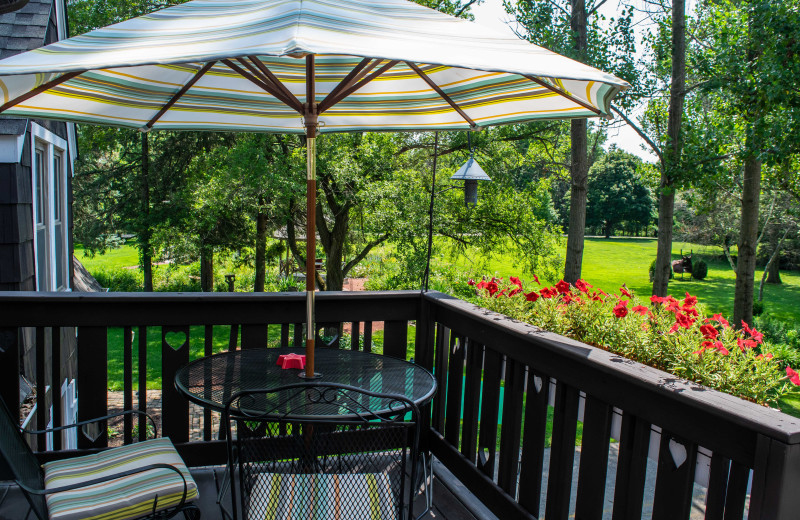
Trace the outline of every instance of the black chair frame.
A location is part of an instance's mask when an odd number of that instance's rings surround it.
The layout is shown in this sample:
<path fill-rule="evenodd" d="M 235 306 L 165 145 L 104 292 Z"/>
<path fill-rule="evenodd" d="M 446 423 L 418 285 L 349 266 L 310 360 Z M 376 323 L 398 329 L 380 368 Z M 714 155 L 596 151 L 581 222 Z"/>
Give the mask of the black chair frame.
<path fill-rule="evenodd" d="M 309 445 L 320 446 L 318 442 L 309 441 L 308 435 L 322 437 L 334 435 L 368 435 L 370 428 L 387 430 L 397 427 L 396 437 L 402 440 L 403 446 L 392 446 L 398 451 L 399 467 L 395 474 L 399 480 L 399 492 L 395 495 L 398 519 L 413 518 L 413 506 L 420 440 L 420 411 L 415 403 L 403 395 L 378 393 L 342 384 L 315 382 L 303 382 L 274 388 L 243 391 L 232 395 L 226 404 L 222 418 L 226 431 L 229 481 L 233 519 L 239 519 L 240 510 L 243 515 L 246 509 L 245 463 L 240 457 L 243 441 L 272 443 L 284 451 L 258 463 L 281 464 L 289 465 L 280 473 L 316 473 L 320 466 L 318 460 L 328 461 L 334 457 L 341 471 L 322 471 L 326 473 L 348 473 L 344 457 L 357 454 L 346 450 L 339 452 L 315 452 Z M 290 407 L 302 393 L 309 404 L 336 406 L 343 414 L 323 416 L 299 413 Z M 385 404 L 378 410 L 372 410 L 363 403 L 371 398 L 380 400 Z M 303 443 L 286 443 L 287 438 L 306 439 Z M 410 459 L 410 478 L 407 479 L 406 459 Z M 242 425 L 258 426 L 253 433 Z M 410 413 L 412 420 L 406 422 L 405 417 Z M 237 424 L 236 436 L 231 426 Z M 294 458 L 299 464 L 286 462 Z M 408 508 L 403 507 L 407 497 Z"/>

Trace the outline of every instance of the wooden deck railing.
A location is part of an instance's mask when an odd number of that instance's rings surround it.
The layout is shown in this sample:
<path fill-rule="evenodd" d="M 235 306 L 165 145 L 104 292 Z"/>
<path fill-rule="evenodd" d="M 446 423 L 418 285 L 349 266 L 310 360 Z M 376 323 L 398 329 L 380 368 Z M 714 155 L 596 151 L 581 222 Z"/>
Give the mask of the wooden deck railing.
<path fill-rule="evenodd" d="M 352 336 L 339 339 L 338 348 L 361 348 L 372 343 L 373 322 L 384 322 L 383 354 L 408 358 L 407 344 L 413 337 L 416 361 L 434 371 L 440 386 L 427 416 L 425 443 L 456 476 L 501 519 L 567 518 L 572 510 L 578 519 L 600 518 L 613 500 L 612 520 L 639 518 L 650 499 L 654 520 L 688 518 L 695 483 L 707 487 L 706 518 L 780 519 L 798 518 L 800 498 L 800 420 L 672 377 L 665 373 L 575 341 L 528 326 L 443 294 L 411 292 L 321 293 L 317 299 L 319 323 L 348 323 Z M 58 342 L 62 328 L 77 327 L 79 414 L 81 419 L 106 413 L 109 336 L 122 342 L 125 404 L 132 407 L 133 391 L 138 388 L 140 408 L 145 406 L 146 372 L 161 365 L 163 434 L 171 437 L 190 465 L 220 464 L 225 460 L 224 448 L 214 436 L 207 413 L 201 442 L 189 442 L 189 407 L 172 385 L 175 371 L 192 357 L 210 354 L 223 326 L 227 349 L 301 344 L 304 303 L 302 294 L 68 294 L 0 293 L 0 394 L 10 405 L 17 402 L 21 327 L 32 327 L 40 360 L 57 354 Z M 52 381 L 60 381 L 57 363 L 50 364 L 49 374 L 37 361 L 39 396 Z M 147 331 L 162 338 L 157 360 L 147 352 Z M 93 442 L 82 435 L 80 449 L 102 448 L 108 441 L 104 432 Z M 126 422 L 123 435 L 126 442 L 133 440 L 134 423 Z M 582 426 L 579 465 L 575 465 L 576 438 Z M 652 496 L 645 494 L 645 480 L 654 478 Z M 552 444 L 546 449 L 547 424 L 552 426 Z M 610 459 L 616 462 L 617 473 L 608 472 Z M 122 328 L 122 334 L 108 334 L 111 328 Z"/>

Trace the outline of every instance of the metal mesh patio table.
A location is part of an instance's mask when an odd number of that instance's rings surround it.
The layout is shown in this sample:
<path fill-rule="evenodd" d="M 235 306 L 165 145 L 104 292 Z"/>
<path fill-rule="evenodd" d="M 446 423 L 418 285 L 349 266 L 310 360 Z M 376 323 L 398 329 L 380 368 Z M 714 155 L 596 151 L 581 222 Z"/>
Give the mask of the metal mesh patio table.
<path fill-rule="evenodd" d="M 260 389 L 268 389 L 303 382 L 298 376 L 302 371 L 298 369 L 283 369 L 277 364 L 279 356 L 285 354 L 303 354 L 303 349 L 272 348 L 233 351 L 202 358 L 191 362 L 176 373 L 175 384 L 178 391 L 197 404 L 215 411 L 222 412 L 227 401 L 238 392 Z M 419 406 L 426 404 L 433 396 L 436 390 L 436 382 L 432 374 L 421 366 L 396 358 L 351 350 L 329 349 L 319 349 L 316 355 L 318 369 L 322 375 L 318 381 L 352 386 L 368 391 L 405 396 Z M 316 416 L 329 416 L 341 414 L 338 409 L 320 403 L 304 409 L 304 414 Z M 385 405 L 389 412 L 398 404 L 387 401 Z"/>

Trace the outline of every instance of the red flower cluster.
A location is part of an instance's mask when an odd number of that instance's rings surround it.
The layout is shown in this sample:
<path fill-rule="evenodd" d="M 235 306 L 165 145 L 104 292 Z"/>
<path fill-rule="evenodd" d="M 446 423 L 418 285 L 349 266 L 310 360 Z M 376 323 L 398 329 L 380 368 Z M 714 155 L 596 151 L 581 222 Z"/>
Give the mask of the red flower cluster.
<path fill-rule="evenodd" d="M 616 317 L 621 318 L 625 317 L 628 313 L 627 304 L 630 302 L 627 300 L 620 300 L 614 308 L 613 307 L 613 312 Z"/>
<path fill-rule="evenodd" d="M 693 353 L 700 355 L 707 350 L 715 350 L 726 356 L 730 353 L 723 345 L 721 341 L 707 341 L 702 341 L 701 346 L 703 348 Z"/>
<path fill-rule="evenodd" d="M 800 385 L 800 374 L 791 368 L 792 367 L 787 366 L 786 368 L 786 372 L 787 376 L 791 382 L 795 385 Z"/>

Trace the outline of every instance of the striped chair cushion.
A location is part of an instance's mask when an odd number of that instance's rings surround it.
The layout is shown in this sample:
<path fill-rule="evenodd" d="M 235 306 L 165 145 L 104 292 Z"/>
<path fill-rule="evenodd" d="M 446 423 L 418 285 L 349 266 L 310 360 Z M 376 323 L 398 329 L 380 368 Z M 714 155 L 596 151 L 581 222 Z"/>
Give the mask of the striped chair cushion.
<path fill-rule="evenodd" d="M 157 511 L 178 505 L 183 492 L 183 482 L 176 472 L 164 468 L 136 474 L 107 482 L 74 490 L 47 495 L 47 502 L 50 518 L 60 520 L 127 520 L 141 517 L 152 511 L 154 499 L 157 495 Z M 187 482 L 187 502 L 198 498 L 197 486 L 169 438 L 158 438 L 104 451 L 96 454 L 51 462 L 43 465 L 46 489 L 74 484 L 157 463 L 169 464 L 180 470 Z"/>
<path fill-rule="evenodd" d="M 271 520 L 342 519 L 381 520 L 398 518 L 397 504 L 387 475 L 377 473 L 355 474 L 282 474 L 266 473 L 256 476 L 249 494 L 247 519 L 252 520 Z"/>

